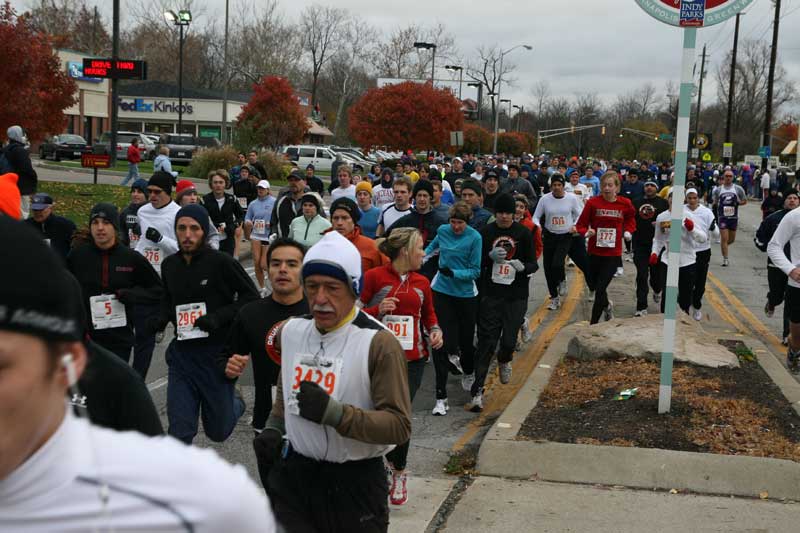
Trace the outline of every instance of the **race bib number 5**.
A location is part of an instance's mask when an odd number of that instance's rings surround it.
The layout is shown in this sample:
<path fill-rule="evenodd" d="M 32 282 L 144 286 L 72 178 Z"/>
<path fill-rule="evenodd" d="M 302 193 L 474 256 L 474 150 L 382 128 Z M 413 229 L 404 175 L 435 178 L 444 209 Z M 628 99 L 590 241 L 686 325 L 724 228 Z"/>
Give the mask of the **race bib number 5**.
<path fill-rule="evenodd" d="M 388 315 L 383 317 L 382 321 L 397 339 L 400 343 L 403 350 L 413 350 L 413 317 L 404 315 Z"/>
<path fill-rule="evenodd" d="M 617 232 L 616 228 L 599 228 L 597 231 L 596 246 L 600 248 L 614 248 L 616 245 L 616 240 Z"/>
<path fill-rule="evenodd" d="M 189 303 L 176 306 L 176 321 L 177 339 L 179 341 L 192 339 L 205 338 L 209 336 L 208 332 L 202 331 L 194 326 L 195 321 L 201 316 L 207 315 L 207 310 L 205 302 Z"/>
<path fill-rule="evenodd" d="M 299 408 L 297 396 L 300 390 L 301 381 L 309 381 L 317 384 L 333 397 L 338 382 L 340 378 L 343 360 L 339 358 L 316 357 L 311 355 L 302 354 L 297 356 L 293 371 L 293 380 L 287 403 L 287 408 L 290 413 L 299 416 Z"/>
<path fill-rule="evenodd" d="M 100 330 L 125 326 L 127 322 L 125 307 L 117 298 L 115 295 L 110 294 L 96 295 L 89 298 L 92 322 L 94 330 Z"/>

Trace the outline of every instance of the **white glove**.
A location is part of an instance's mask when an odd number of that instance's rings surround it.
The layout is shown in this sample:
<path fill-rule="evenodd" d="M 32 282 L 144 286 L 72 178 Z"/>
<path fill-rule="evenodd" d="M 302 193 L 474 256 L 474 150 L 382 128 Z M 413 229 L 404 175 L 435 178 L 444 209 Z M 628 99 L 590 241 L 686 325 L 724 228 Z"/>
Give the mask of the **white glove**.
<path fill-rule="evenodd" d="M 518 272 L 522 272 L 525 268 L 524 264 L 519 260 L 517 259 L 513 259 L 508 262 L 508 264 L 512 267 Z"/>
<path fill-rule="evenodd" d="M 498 262 L 504 261 L 507 256 L 507 252 L 505 248 L 499 247 L 495 247 L 488 254 L 490 258 L 493 261 L 497 263 Z"/>
<path fill-rule="evenodd" d="M 631 241 L 632 239 L 632 235 L 630 232 L 626 231 L 624 233 L 624 239 L 627 241 Z"/>
<path fill-rule="evenodd" d="M 594 236 L 595 235 L 595 231 L 593 229 L 589 229 L 585 234 L 585 238 L 590 238 Z"/>

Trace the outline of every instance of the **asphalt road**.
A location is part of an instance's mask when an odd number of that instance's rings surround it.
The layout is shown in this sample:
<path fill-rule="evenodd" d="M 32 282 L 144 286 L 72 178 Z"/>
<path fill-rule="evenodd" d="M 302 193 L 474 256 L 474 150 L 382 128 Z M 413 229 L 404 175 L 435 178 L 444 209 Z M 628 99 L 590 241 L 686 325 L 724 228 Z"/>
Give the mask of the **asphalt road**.
<path fill-rule="evenodd" d="M 495 376 L 489 378 L 485 412 L 479 415 L 466 411 L 463 407 L 470 397 L 461 389 L 459 378 L 451 376 L 448 386 L 451 410 L 446 417 L 434 417 L 429 413 L 434 403 L 434 372 L 431 364 L 426 369 L 423 384 L 413 403 L 413 433 L 409 460 L 410 484 L 410 502 L 404 508 L 392 510 L 390 530 L 395 531 L 431 531 L 441 524 L 456 498 L 465 489 L 456 476 L 444 472 L 454 453 L 474 454 L 485 433 L 511 400 L 558 330 L 569 323 L 588 320 L 591 307 L 580 273 L 571 268 L 569 272 L 570 291 L 561 311 L 548 311 L 543 272 L 537 272 L 532 279 L 528 309 L 533 337 L 515 356 L 513 380 L 510 385 L 500 385 Z M 784 359 L 785 349 L 780 346 L 781 321 L 779 308 L 774 318 L 767 318 L 763 311 L 767 291 L 766 255 L 755 248 L 752 239 L 761 217 L 758 201 L 753 201 L 740 210 L 739 232 L 730 252 L 731 266 L 722 268 L 718 243 L 712 249 L 711 274 L 704 306 L 703 326 L 711 332 L 737 332 L 760 337 L 778 359 Z M 209 442 L 201 432 L 194 445 L 212 447 L 231 462 L 244 464 L 254 479 L 258 478 L 251 446 L 252 432 L 248 424 L 253 395 L 252 377 L 248 369 L 239 383 L 249 408 L 229 439 L 221 444 Z M 635 270 L 632 263 L 625 262 L 625 275 L 613 281 L 609 289 L 617 317 L 631 317 L 635 309 Z M 166 367 L 163 356 L 170 335 L 156 348 L 147 383 L 166 426 Z M 40 179 L 90 183 L 92 176 L 68 171 L 40 169 Z M 119 183 L 121 177 L 101 176 L 101 183 Z M 656 304 L 651 303 L 650 312 L 657 312 Z M 249 260 L 242 264 L 252 272 Z"/>

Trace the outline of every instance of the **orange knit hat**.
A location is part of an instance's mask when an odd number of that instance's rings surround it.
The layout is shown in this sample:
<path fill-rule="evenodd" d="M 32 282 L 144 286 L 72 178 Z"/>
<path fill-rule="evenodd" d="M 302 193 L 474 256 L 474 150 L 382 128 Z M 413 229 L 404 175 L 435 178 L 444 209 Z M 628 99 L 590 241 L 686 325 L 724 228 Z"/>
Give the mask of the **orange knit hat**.
<path fill-rule="evenodd" d="M 19 220 L 21 217 L 21 196 L 17 184 L 19 176 L 15 173 L 7 173 L 0 175 L 0 212 L 13 218 Z"/>

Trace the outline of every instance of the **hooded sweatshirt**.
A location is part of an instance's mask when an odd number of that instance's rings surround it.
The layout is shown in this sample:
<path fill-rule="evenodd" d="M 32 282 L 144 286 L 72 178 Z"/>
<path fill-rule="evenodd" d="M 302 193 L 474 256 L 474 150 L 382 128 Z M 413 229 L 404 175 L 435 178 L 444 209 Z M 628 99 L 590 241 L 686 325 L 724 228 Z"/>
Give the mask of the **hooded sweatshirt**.
<path fill-rule="evenodd" d="M 9 142 L 7 146 L 3 150 L 7 160 L 13 171 L 19 178 L 17 184 L 21 195 L 33 195 L 37 190 L 38 178 L 37 174 L 33 168 L 28 151 L 25 146 L 26 140 L 22 128 L 18 126 L 12 126 L 7 131 Z"/>

